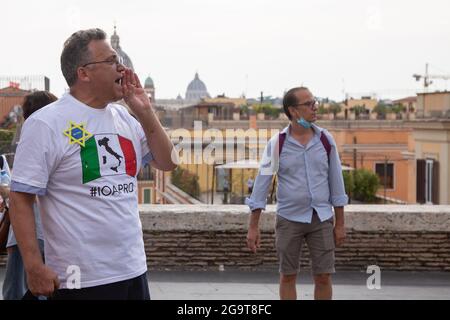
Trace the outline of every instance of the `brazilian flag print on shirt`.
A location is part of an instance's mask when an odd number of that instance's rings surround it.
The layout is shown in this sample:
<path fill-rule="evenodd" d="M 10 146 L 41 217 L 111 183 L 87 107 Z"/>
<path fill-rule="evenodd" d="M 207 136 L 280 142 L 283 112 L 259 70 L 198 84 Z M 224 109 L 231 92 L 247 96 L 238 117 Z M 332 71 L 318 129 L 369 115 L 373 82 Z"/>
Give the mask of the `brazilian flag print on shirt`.
<path fill-rule="evenodd" d="M 117 134 L 97 134 L 86 140 L 85 147 L 81 147 L 80 153 L 82 165 L 82 180 L 83 184 L 90 182 L 104 176 L 121 175 L 125 174 L 134 177 L 136 174 L 137 169 L 136 154 L 132 141 Z"/>

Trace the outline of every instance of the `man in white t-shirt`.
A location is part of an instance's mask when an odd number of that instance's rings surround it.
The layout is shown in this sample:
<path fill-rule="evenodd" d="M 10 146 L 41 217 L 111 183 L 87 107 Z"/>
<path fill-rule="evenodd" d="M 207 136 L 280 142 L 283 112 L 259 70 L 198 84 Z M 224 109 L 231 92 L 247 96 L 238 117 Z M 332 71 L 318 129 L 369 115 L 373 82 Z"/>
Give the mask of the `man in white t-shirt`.
<path fill-rule="evenodd" d="M 100 28 L 77 31 L 65 43 L 61 58 L 61 69 L 70 89 L 62 98 L 34 113 L 24 124 L 15 158 L 11 187 L 11 220 L 24 262 L 29 290 L 34 295 L 51 296 L 56 299 L 150 299 L 146 275 L 147 269 L 142 230 L 137 203 L 137 174 L 142 164 L 149 163 L 157 169 L 168 171 L 174 169 L 176 160 L 172 160 L 173 145 L 154 113 L 151 104 L 136 75 L 121 63 L 121 58 L 106 40 L 106 34 Z M 35 195 L 39 196 L 43 229 L 46 247 L 44 265 L 36 239 L 32 206 Z M 132 117 L 124 106 L 113 103 L 123 98 L 136 117 Z"/>

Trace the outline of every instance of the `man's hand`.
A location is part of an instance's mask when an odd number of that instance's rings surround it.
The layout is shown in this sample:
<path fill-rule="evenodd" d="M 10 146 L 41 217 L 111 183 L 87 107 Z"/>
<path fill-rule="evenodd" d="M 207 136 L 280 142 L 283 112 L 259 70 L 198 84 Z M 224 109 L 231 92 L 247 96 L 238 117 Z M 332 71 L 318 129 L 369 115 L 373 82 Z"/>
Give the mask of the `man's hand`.
<path fill-rule="evenodd" d="M 26 275 L 28 287 L 31 292 L 34 296 L 40 296 L 40 295 L 49 297 L 53 294 L 55 290 L 59 288 L 60 285 L 58 277 L 56 273 L 48 267 L 43 264 L 39 267 L 35 267 L 28 271 Z"/>
<path fill-rule="evenodd" d="M 261 213 L 261 209 L 256 209 L 250 214 L 249 223 L 247 237 L 247 246 L 254 254 L 260 247 L 260 238 L 259 221 Z"/>
<path fill-rule="evenodd" d="M 142 87 L 138 77 L 131 69 L 126 68 L 124 74 L 122 81 L 122 88 L 124 96 L 124 100 L 136 116 L 139 118 L 142 113 L 146 112 L 151 111 L 151 103 L 149 98 L 146 93 Z"/>
<path fill-rule="evenodd" d="M 249 227 L 247 235 L 247 246 L 254 254 L 260 247 L 260 232 L 259 227 Z"/>
<path fill-rule="evenodd" d="M 165 171 L 170 171 L 176 168 L 178 161 L 178 155 L 168 135 L 162 126 L 152 107 L 150 100 L 143 88 L 136 74 L 131 71 L 131 69 L 126 68 L 122 80 L 122 89 L 124 97 L 124 100 L 142 126 L 146 137 L 148 146 L 153 156 L 153 160 L 151 164 L 154 168 Z"/>
<path fill-rule="evenodd" d="M 336 247 L 340 247 L 344 242 L 346 238 L 346 234 L 345 227 L 342 225 L 336 225 L 334 229 L 334 238 Z"/>

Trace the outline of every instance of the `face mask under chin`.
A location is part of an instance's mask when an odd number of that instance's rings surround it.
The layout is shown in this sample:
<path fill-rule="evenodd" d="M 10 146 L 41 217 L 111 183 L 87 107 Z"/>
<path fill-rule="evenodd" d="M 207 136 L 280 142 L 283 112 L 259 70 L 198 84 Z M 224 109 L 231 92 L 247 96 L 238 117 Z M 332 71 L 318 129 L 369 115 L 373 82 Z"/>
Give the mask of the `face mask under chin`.
<path fill-rule="evenodd" d="M 306 120 L 302 117 L 299 119 L 297 119 L 297 123 L 301 126 L 306 129 L 308 129 L 312 127 L 312 123 Z"/>

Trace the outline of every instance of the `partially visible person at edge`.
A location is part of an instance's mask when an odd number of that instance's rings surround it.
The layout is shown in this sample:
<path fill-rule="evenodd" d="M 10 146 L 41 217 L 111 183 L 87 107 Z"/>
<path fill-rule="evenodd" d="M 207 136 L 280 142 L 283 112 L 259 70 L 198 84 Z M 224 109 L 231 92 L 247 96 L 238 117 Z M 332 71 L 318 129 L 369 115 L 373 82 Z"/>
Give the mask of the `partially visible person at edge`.
<path fill-rule="evenodd" d="M 173 170 L 177 161 L 172 143 L 160 123 L 136 74 L 124 66 L 121 58 L 108 42 L 104 31 L 100 29 L 90 29 L 77 31 L 65 41 L 61 57 L 61 68 L 70 90 L 63 97 L 32 115 L 24 124 L 15 159 L 11 185 L 11 220 L 24 263 L 27 277 L 28 288 L 33 295 L 42 295 L 57 299 L 150 299 L 147 277 L 147 265 L 137 199 L 137 174 L 142 165 L 149 163 L 155 168 L 166 171 Z M 32 206 L 36 194 L 39 198 L 45 246 L 45 265 L 40 255 L 38 244 L 36 240 Z M 114 102 L 123 98 L 136 119 L 131 115 L 125 107 Z"/>
<path fill-rule="evenodd" d="M 314 124 L 316 120 L 317 101 L 306 87 L 298 87 L 290 90 L 285 94 L 283 101 L 284 110 L 291 123 L 280 133 L 286 136 L 280 152 L 279 134 L 273 136 L 267 145 L 251 196 L 245 200 L 251 210 L 247 238 L 247 246 L 251 251 L 256 252 L 261 243 L 259 225 L 261 211 L 265 209 L 267 196 L 271 185 L 273 171 L 267 170 L 279 156 L 277 176 L 278 180 L 277 190 L 276 241 L 276 249 L 279 263 L 280 281 L 279 291 L 280 299 L 297 299 L 296 281 L 299 270 L 299 260 L 303 243 L 306 242 L 309 250 L 315 287 L 314 292 L 314 299 L 332 299 L 331 274 L 335 273 L 335 246 L 341 246 L 345 238 L 344 207 L 348 201 L 344 186 L 341 165 L 335 141 L 328 131 Z M 328 152 L 324 143 L 328 143 Z"/>
<path fill-rule="evenodd" d="M 4 300 L 21 300 L 27 290 L 26 277 L 23 262 L 12 227 L 10 226 L 7 244 L 8 259 L 2 291 Z M 36 111 L 58 99 L 52 93 L 45 91 L 36 91 L 25 96 L 22 106 L 23 116 L 24 120 L 25 120 Z M 38 207 L 35 201 L 33 204 L 33 209 L 36 228 L 36 235 L 41 256 L 44 256 L 44 243 L 40 215 Z"/>
<path fill-rule="evenodd" d="M 254 181 L 250 176 L 247 181 L 248 193 L 251 194 L 253 190 L 254 182 Z"/>

